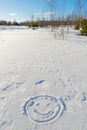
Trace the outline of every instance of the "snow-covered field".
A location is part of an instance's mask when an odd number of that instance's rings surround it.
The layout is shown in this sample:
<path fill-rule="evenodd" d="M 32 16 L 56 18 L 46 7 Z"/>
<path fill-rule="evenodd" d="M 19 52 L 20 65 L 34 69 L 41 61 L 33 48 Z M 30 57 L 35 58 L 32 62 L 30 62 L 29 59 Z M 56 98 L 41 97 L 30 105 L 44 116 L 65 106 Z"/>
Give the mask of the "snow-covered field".
<path fill-rule="evenodd" d="M 26 28 L 18 28 L 0 27 L 0 130 L 59 130 L 87 130 L 87 37 L 79 36 L 79 32 L 72 29 L 69 30 L 69 34 L 66 34 L 64 39 L 54 39 L 52 32 L 46 29 L 38 29 L 34 30 Z"/>

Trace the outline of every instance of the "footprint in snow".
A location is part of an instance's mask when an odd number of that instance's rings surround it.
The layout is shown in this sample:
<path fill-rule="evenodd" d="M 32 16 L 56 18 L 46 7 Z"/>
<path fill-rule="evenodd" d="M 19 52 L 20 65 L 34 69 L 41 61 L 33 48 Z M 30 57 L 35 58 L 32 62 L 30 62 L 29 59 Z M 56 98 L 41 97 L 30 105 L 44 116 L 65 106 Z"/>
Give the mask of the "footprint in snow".
<path fill-rule="evenodd" d="M 12 85 L 6 85 L 8 86 L 3 86 L 2 91 L 5 91 L 12 87 Z"/>
<path fill-rule="evenodd" d="M 6 123 L 7 125 L 7 121 L 3 121 L 0 125 L 0 128 L 4 126 Z"/>
<path fill-rule="evenodd" d="M 87 93 L 84 92 L 80 95 L 79 96 L 77 99 L 82 103 L 87 103 Z"/>
<path fill-rule="evenodd" d="M 17 82 L 16 85 L 21 85 L 25 83 L 27 81 L 23 81 L 21 82 Z"/>
<path fill-rule="evenodd" d="M 45 82 L 45 80 L 39 80 L 41 81 L 37 81 L 35 84 L 35 85 L 39 85 Z"/>

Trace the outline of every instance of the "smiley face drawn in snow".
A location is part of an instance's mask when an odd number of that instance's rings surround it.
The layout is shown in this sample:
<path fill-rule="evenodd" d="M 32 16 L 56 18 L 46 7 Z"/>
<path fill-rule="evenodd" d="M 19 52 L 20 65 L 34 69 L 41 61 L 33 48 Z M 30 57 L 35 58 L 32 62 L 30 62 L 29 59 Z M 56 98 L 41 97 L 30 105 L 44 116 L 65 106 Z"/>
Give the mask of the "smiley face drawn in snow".
<path fill-rule="evenodd" d="M 60 116 L 63 110 L 63 105 L 61 101 L 56 99 L 56 98 L 52 96 L 43 95 L 41 96 L 37 96 L 28 100 L 25 105 L 24 108 L 25 114 L 33 121 L 37 123 L 47 123 L 54 120 L 55 118 Z"/>

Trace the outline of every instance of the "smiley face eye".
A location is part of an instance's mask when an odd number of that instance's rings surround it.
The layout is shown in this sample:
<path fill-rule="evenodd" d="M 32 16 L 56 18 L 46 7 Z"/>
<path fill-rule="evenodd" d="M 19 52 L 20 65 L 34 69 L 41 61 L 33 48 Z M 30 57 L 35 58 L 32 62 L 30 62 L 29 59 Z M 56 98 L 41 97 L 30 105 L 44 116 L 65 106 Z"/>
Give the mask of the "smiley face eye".
<path fill-rule="evenodd" d="M 34 101 L 32 101 L 29 103 L 29 107 L 32 107 L 34 105 Z"/>

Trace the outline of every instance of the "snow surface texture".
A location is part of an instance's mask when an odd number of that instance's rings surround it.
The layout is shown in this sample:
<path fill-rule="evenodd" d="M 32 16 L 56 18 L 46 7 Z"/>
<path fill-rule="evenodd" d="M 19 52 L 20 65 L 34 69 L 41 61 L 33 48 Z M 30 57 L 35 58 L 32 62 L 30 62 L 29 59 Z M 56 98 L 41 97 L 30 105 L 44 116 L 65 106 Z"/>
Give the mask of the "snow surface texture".
<path fill-rule="evenodd" d="M 87 37 L 80 36 L 78 31 L 73 30 L 73 28 L 70 28 L 68 33 L 64 35 L 64 39 L 59 38 L 55 39 L 54 36 L 54 32 L 50 32 L 49 29 L 41 28 L 34 30 L 24 27 L 8 27 L 2 26 L 4 27 L 0 27 L 0 130 L 59 130 L 87 130 Z M 65 30 L 66 32 L 66 27 Z"/>

